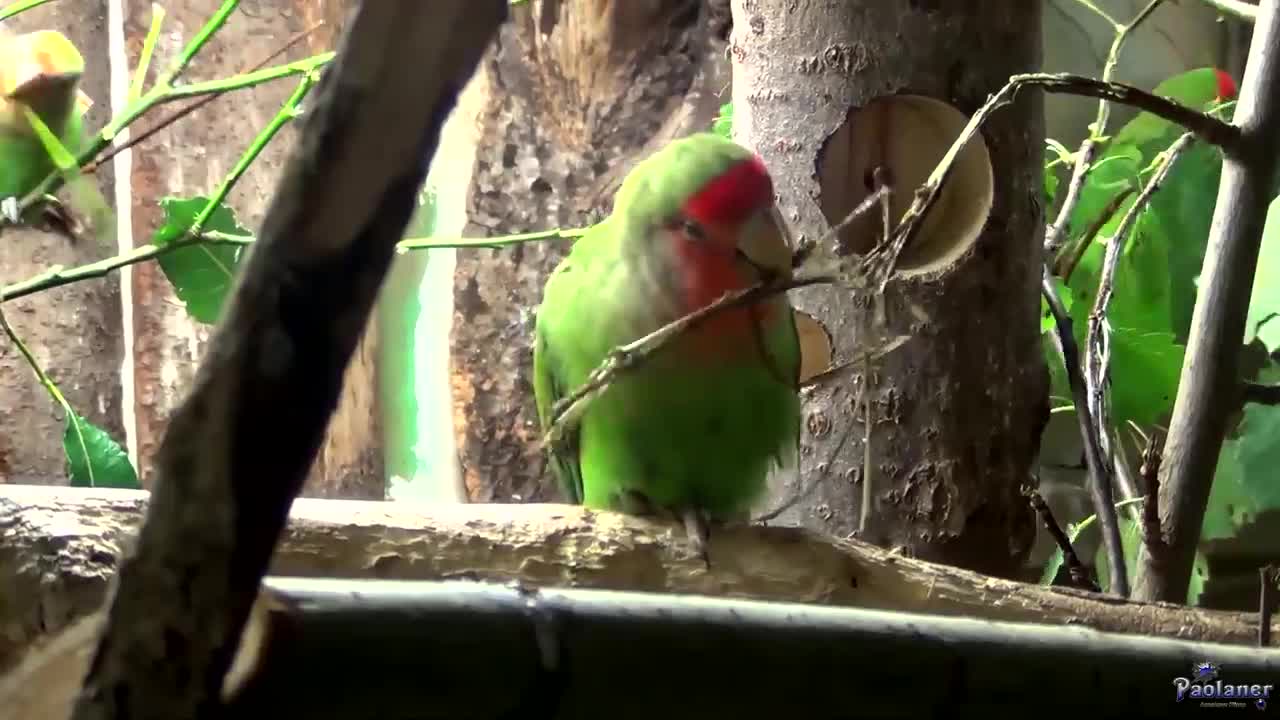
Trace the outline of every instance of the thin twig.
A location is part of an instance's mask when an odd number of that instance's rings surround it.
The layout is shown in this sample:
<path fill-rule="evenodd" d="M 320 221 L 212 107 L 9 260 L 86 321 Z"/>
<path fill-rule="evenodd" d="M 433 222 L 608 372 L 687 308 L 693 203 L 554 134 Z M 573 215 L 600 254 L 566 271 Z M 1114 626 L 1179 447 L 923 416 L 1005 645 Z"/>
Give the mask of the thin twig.
<path fill-rule="evenodd" d="M 1012 102 L 1018 90 L 1024 87 L 1038 87 L 1047 92 L 1070 94 L 1104 99 L 1145 110 L 1194 132 L 1204 140 L 1223 149 L 1224 153 L 1231 155 L 1240 152 L 1240 129 L 1234 125 L 1134 86 L 1070 74 L 1031 73 L 1015 75 L 974 114 L 925 182 L 915 190 L 912 202 L 885 247 L 870 254 L 888 258 L 890 271 L 900 251 L 908 245 L 937 199 L 961 152 L 995 111 Z"/>
<path fill-rule="evenodd" d="M 1061 550 L 1064 562 L 1068 569 L 1073 585 L 1079 588 L 1095 592 L 1100 592 L 1100 588 L 1090 576 L 1088 571 L 1081 561 L 1070 540 L 1057 521 L 1043 497 L 1037 491 L 1030 491 L 1028 495 L 1030 503 L 1040 518 L 1047 531 Z"/>
<path fill-rule="evenodd" d="M 1258 6 L 1241 0 L 1200 0 L 1205 4 L 1217 10 L 1224 15 L 1233 17 L 1239 20 L 1252 23 L 1256 21 L 1258 12 Z"/>
<path fill-rule="evenodd" d="M 1111 546 L 1119 547 L 1119 531 L 1117 515 L 1109 492 L 1103 493 L 1101 488 L 1110 487 L 1108 468 L 1104 461 L 1105 455 L 1091 413 L 1077 345 L 1074 338 L 1071 319 L 1055 290 L 1049 268 L 1045 265 L 1042 272 L 1041 286 L 1043 295 L 1055 322 L 1055 331 L 1051 337 L 1063 361 L 1082 438 L 1089 482 L 1089 490 L 1104 541 L 1108 549 L 1108 559 L 1112 557 Z M 1127 576 L 1121 573 L 1121 585 L 1111 584 L 1111 592 L 1118 592 L 1118 588 L 1127 587 Z M 1111 562 L 1113 575 L 1116 566 Z"/>
<path fill-rule="evenodd" d="M 801 389 L 817 386 L 843 375 L 849 371 L 855 366 L 866 361 L 873 362 L 897 349 L 911 339 L 911 335 L 895 335 L 884 339 L 884 341 L 873 347 L 859 350 L 853 358 L 834 365 L 826 370 L 811 377 L 800 385 Z"/>
<path fill-rule="evenodd" d="M 1107 453 L 1104 457 L 1108 469 L 1116 468 L 1125 460 L 1119 452 L 1110 452 L 1109 420 L 1105 394 L 1109 381 L 1111 345 L 1110 328 L 1107 315 L 1113 294 L 1120 257 L 1138 218 L 1147 207 L 1154 194 L 1163 183 L 1180 155 L 1192 142 L 1194 134 L 1185 133 L 1168 149 L 1153 175 L 1123 217 L 1113 237 L 1108 240 L 1094 305 L 1089 316 L 1084 373 L 1090 412 L 1100 444 Z M 1105 536 L 1110 563 L 1112 589 L 1123 597 L 1128 595 L 1127 573 L 1118 528 L 1115 537 Z M 1105 505 L 1094 509 L 1098 512 L 1109 510 L 1109 515 L 1115 515 L 1113 489 L 1108 473 L 1099 477 L 1103 484 L 1099 489 Z"/>
<path fill-rule="evenodd" d="M 1078 205 L 1080 194 L 1084 186 L 1086 178 L 1092 167 L 1097 148 L 1097 142 L 1091 133 L 1082 143 L 1075 155 L 1076 159 L 1065 196 L 1056 219 L 1047 229 L 1044 241 L 1045 255 L 1052 260 L 1056 258 L 1062 245 L 1066 227 L 1073 211 Z"/>
<path fill-rule="evenodd" d="M 859 385 L 859 393 L 863 414 L 863 453 L 862 486 L 858 528 L 858 535 L 865 540 L 869 540 L 868 533 L 876 502 L 874 472 L 872 457 L 872 439 L 875 422 L 873 416 L 874 409 L 873 396 L 875 392 L 875 376 L 872 370 L 870 354 L 865 354 L 862 365 L 862 381 Z M 881 242 L 889 241 L 892 231 L 891 189 L 882 167 L 876 167 L 873 172 L 873 179 L 880 194 L 881 223 L 882 227 Z M 873 307 L 879 307 L 883 313 L 884 293 L 878 293 L 871 296 Z M 863 329 L 865 338 L 871 336 L 869 324 L 876 313 L 869 312 L 860 316 L 869 323 Z"/>
<path fill-rule="evenodd" d="M 1238 154 L 1242 149 L 1240 128 L 1213 116 L 1128 84 L 1102 81 L 1080 75 L 1034 73 L 1014 76 L 1011 80 L 1019 85 L 1034 85 L 1049 93 L 1078 95 L 1105 99 L 1145 111 L 1181 126 L 1209 144 L 1219 147 L 1227 154 Z"/>
<path fill-rule="evenodd" d="M 731 309 L 748 305 L 789 290 L 820 284 L 837 284 L 841 279 L 830 274 L 807 277 L 799 277 L 779 282 L 762 282 L 741 290 L 729 292 L 713 302 L 679 318 L 632 342 L 615 349 L 608 354 L 603 362 L 592 371 L 584 383 L 556 403 L 552 410 L 549 427 L 542 440 L 544 444 L 555 446 L 565 432 L 565 427 L 575 425 L 590 402 L 605 391 L 619 376 L 637 369 L 659 350 L 676 337 L 702 324 L 715 314 Z"/>
<path fill-rule="evenodd" d="M 1092 170 L 1097 147 L 1105 138 L 1110 115 L 1110 102 L 1104 98 L 1099 103 L 1095 120 L 1088 135 L 1083 141 L 1078 151 L 1068 191 L 1057 217 L 1046 233 L 1044 245 L 1048 257 L 1057 258 L 1066 228 L 1078 204 L 1080 195 L 1088 175 Z M 1121 52 L 1130 34 L 1150 16 L 1163 0 L 1151 0 L 1129 23 L 1118 26 L 1103 67 L 1102 82 L 1112 82 Z"/>
<path fill-rule="evenodd" d="M 1062 279 L 1063 283 L 1069 283 L 1070 278 L 1083 256 L 1099 233 L 1111 220 L 1124 202 L 1135 192 L 1135 187 L 1129 186 L 1114 195 L 1100 213 L 1088 227 L 1085 232 L 1069 249 L 1065 249 L 1052 258 L 1054 273 Z"/>
<path fill-rule="evenodd" d="M 144 131 L 132 136 L 128 141 L 112 147 L 84 166 L 82 173 L 87 175 L 93 173 L 102 165 L 124 150 L 131 148 L 147 140 L 163 129 L 228 93 L 230 89 L 201 96 L 188 105 L 162 118 L 153 126 Z M 311 27 L 297 33 L 276 50 L 256 63 L 247 66 L 237 74 L 247 74 L 261 69 L 276 58 L 282 55 L 298 43 L 325 24 L 322 19 Z"/>

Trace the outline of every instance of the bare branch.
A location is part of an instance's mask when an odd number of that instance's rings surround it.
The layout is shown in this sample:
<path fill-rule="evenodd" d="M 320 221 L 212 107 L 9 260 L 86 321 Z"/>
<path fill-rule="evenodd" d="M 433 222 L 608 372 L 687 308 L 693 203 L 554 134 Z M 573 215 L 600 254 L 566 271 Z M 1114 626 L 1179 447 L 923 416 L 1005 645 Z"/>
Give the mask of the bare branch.
<path fill-rule="evenodd" d="M 1103 98 L 1099 104 L 1095 121 L 1076 154 L 1076 159 L 1067 192 L 1056 219 L 1047 232 L 1043 245 L 1051 262 L 1056 262 L 1056 257 L 1062 244 L 1064 232 L 1079 201 L 1079 197 L 1088 175 L 1092 170 L 1097 147 L 1105 136 L 1110 116 L 1110 102 Z M 1119 27 L 1113 39 L 1103 69 L 1102 82 L 1111 82 L 1122 50 L 1130 34 L 1147 19 L 1163 0 L 1152 0 L 1128 23 Z"/>
<path fill-rule="evenodd" d="M 1274 191 L 1273 183 L 1280 161 L 1280 0 L 1262 0 L 1234 119 L 1241 133 L 1225 155 L 1212 225 L 1161 469 L 1160 504 L 1162 527 L 1168 547 L 1167 561 L 1155 564 L 1143 549 L 1136 597 L 1140 599 L 1178 601 L 1185 599 L 1213 477 L 1231 412 L 1238 403 L 1239 363 L 1249 301 L 1255 275 L 1261 235 Z"/>
<path fill-rule="evenodd" d="M 995 111 L 1012 102 L 1018 90 L 1024 87 L 1038 87 L 1048 92 L 1096 97 L 1139 108 L 1183 126 L 1228 154 L 1240 152 L 1240 128 L 1170 100 L 1133 86 L 1069 74 L 1030 73 L 1015 75 L 975 113 L 926 181 L 915 191 L 912 204 L 903 215 L 888 244 L 868 255 L 887 256 L 893 261 L 919 230 L 928 212 L 936 201 L 960 153 Z"/>
<path fill-rule="evenodd" d="M 1055 331 L 1052 338 L 1064 365 L 1083 442 L 1090 494 L 1108 553 L 1108 559 L 1112 558 L 1111 543 L 1119 544 L 1119 531 L 1116 511 L 1111 498 L 1109 468 L 1098 432 L 1098 426 L 1093 419 L 1078 349 L 1072 330 L 1072 320 L 1055 291 L 1048 266 L 1044 265 L 1042 273 L 1042 294 L 1055 321 Z M 1118 593 L 1117 588 L 1127 588 L 1127 576 L 1122 573 L 1123 582 L 1119 585 L 1111 584 L 1111 592 Z M 1115 566 L 1112 562 L 1113 576 Z"/>
<path fill-rule="evenodd" d="M 228 90 L 203 95 L 181 108 L 165 116 L 144 131 L 133 134 L 127 141 L 113 146 L 85 165 L 82 172 L 86 174 L 92 174 L 121 152 L 139 145 L 162 130 L 226 94 Z M 292 36 L 281 46 L 255 63 L 246 65 L 238 74 L 247 74 L 261 69 L 296 45 L 324 25 L 322 20 Z"/>
<path fill-rule="evenodd" d="M 1177 102 L 1130 85 L 1114 82 L 1106 82 L 1079 75 L 1035 73 L 1015 76 L 1010 80 L 1019 85 L 1033 85 L 1051 93 L 1079 95 L 1105 99 L 1146 111 L 1178 125 L 1196 134 L 1202 140 L 1220 148 L 1227 154 L 1239 153 L 1243 148 L 1240 128 Z"/>
<path fill-rule="evenodd" d="M 1028 494 L 1030 503 L 1040 517 L 1042 522 L 1062 553 L 1064 562 L 1074 585 L 1078 588 L 1100 593 L 1100 589 L 1092 579 L 1081 561 L 1070 540 L 1053 515 L 1052 511 L 1043 498 L 1038 492 L 1033 491 Z"/>

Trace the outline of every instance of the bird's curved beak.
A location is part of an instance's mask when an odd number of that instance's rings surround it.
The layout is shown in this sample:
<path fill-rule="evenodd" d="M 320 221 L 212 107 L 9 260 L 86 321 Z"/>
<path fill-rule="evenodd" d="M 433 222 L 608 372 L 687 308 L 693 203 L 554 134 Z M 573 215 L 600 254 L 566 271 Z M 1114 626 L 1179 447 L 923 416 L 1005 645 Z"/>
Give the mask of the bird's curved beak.
<path fill-rule="evenodd" d="M 764 281 L 788 280 L 792 275 L 792 250 L 786 225 L 775 206 L 756 212 L 745 221 L 739 234 L 737 250 L 739 256 L 756 270 Z"/>

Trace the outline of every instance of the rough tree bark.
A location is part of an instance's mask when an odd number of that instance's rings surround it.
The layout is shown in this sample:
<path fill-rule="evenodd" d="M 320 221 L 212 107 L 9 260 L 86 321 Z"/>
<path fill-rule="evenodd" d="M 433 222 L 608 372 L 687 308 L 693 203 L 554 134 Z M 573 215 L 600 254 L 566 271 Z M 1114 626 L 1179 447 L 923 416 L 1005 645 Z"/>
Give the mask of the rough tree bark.
<path fill-rule="evenodd" d="M 1047 376 L 1039 347 L 1037 320 L 1041 222 L 1039 167 L 1043 134 L 1041 94 L 1027 91 L 983 129 L 994 180 L 994 206 L 974 247 L 951 266 L 889 286 L 890 332 L 912 338 L 877 364 L 872 391 L 874 508 L 869 537 L 920 557 L 1003 576 L 1016 574 L 1033 540 L 1034 518 L 1019 490 L 1027 481 L 1047 411 Z M 819 3 L 811 1 L 733 0 L 734 136 L 761 152 L 775 177 L 783 211 L 802 237 L 817 240 L 867 193 L 870 176 L 842 177 L 842 169 L 881 151 L 894 137 L 899 118 L 866 107 L 877 98 L 904 92 L 947 102 L 967 117 L 1013 74 L 1039 68 L 1041 3 L 1007 0 L 986 3 L 902 2 Z M 781 519 L 844 536 L 858 529 L 863 457 L 861 410 L 853 407 L 863 376 L 854 372 L 808 396 L 802 452 L 803 478 L 818 483 L 810 495 Z M 854 331 L 867 313 L 865 299 L 829 287 L 796 292 L 793 299 L 833 331 L 838 362 L 869 341 Z M 893 177 L 895 218 L 911 200 L 910 172 Z M 861 123 L 880 123 L 882 135 L 861 147 L 849 142 Z M 931 241 L 961 231 L 948 222 L 936 223 Z M 935 163 L 916 159 L 915 174 L 927 173 Z M 924 313 L 912 324 L 908 303 Z M 959 206 L 976 203 L 961 195 Z"/>
<path fill-rule="evenodd" d="M 579 2 L 535 0 L 512 7 L 512 16 L 482 68 L 489 98 L 483 113 L 474 174 L 467 202 L 467 236 L 490 236 L 560 227 L 580 227 L 599 220 L 608 209 L 623 172 L 659 145 L 709 125 L 724 98 L 728 77 L 723 38 L 728 22 L 727 0 L 599 0 Z M 538 501 L 559 498 L 536 440 L 538 423 L 529 380 L 533 315 L 547 274 L 567 251 L 567 243 L 552 241 L 496 250 L 461 250 L 456 258 L 454 322 L 450 340 L 456 445 L 468 498 L 474 502 Z"/>
<path fill-rule="evenodd" d="M 123 444 L 124 440 L 119 373 L 123 352 L 118 279 L 108 277 L 62 287 L 5 303 L 6 317 L 77 411 Z M 63 413 L 39 384 L 26 362 L 8 340 L 0 337 L 0 483 L 66 484 L 65 458 L 61 443 L 64 424 Z M 104 0 L 74 4 L 56 3 L 37 8 L 5 21 L 6 29 L 15 33 L 55 28 L 70 37 L 86 60 L 86 71 L 80 86 L 94 101 L 86 122 L 90 128 L 100 127 L 111 115 L 110 78 L 111 72 L 106 31 L 108 3 Z M 115 252 L 90 236 L 71 241 L 65 235 L 28 228 L 8 227 L 0 238 L 0 285 L 23 280 L 57 265 L 71 267 L 100 259 Z M 108 204 L 113 204 L 113 172 L 109 165 L 96 172 L 97 186 Z"/>
<path fill-rule="evenodd" d="M 224 96 L 161 131 L 134 149 L 131 183 L 134 243 L 146 243 L 161 222 L 158 199 L 166 195 L 188 196 L 212 191 L 288 96 L 294 85 L 285 80 Z M 191 321 L 157 264 L 149 263 L 133 267 L 134 363 L 138 441 L 143 486 L 150 487 L 153 458 L 172 412 L 190 388 L 199 359 L 203 356 L 211 329 Z M 376 324 L 370 324 L 347 372 L 342 399 L 308 479 L 305 496 L 383 499 L 385 489 L 375 385 Z M 272 62 L 286 62 L 331 49 L 351 0 L 267 0 L 243 4 L 209 43 L 184 77 L 189 81 L 210 80 L 235 74 L 276 52 L 289 38 L 323 20 L 327 24 Z M 297 133 L 287 126 L 251 166 L 227 200 L 245 227 L 256 227 L 264 214 L 270 191 Z M 221 0 L 186 0 L 166 5 L 165 33 L 157 46 L 152 68 L 165 68 L 205 20 L 219 7 Z M 126 2 L 126 39 L 129 59 L 136 60 L 150 23 L 151 3 Z M 137 129 L 149 128 L 153 121 L 143 120 Z"/>

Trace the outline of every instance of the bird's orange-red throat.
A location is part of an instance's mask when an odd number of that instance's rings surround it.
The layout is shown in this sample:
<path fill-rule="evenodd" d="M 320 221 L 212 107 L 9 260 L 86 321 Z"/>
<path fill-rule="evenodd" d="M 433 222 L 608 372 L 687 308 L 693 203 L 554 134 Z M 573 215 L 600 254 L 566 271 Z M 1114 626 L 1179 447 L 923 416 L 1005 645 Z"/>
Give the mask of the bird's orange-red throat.
<path fill-rule="evenodd" d="M 694 237 L 689 230 L 678 225 L 669 229 L 682 278 L 684 313 L 693 312 L 716 301 L 727 293 L 747 288 L 757 281 L 744 272 L 740 243 L 744 232 L 761 232 L 760 223 L 773 223 L 773 184 L 768 172 L 758 155 L 735 164 L 713 179 L 686 201 L 682 208 L 683 216 L 696 223 L 702 235 Z M 776 314 L 775 303 L 759 302 L 752 305 L 726 309 L 703 322 L 697 334 L 714 341 L 722 341 L 728 335 L 758 331 L 759 323 L 772 320 Z M 780 228 L 772 227 L 765 230 L 781 232 Z"/>

